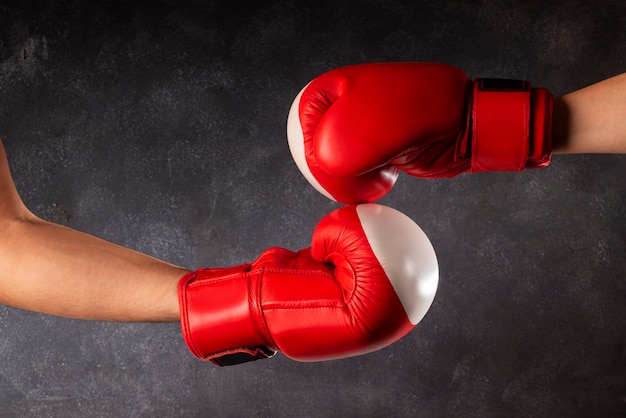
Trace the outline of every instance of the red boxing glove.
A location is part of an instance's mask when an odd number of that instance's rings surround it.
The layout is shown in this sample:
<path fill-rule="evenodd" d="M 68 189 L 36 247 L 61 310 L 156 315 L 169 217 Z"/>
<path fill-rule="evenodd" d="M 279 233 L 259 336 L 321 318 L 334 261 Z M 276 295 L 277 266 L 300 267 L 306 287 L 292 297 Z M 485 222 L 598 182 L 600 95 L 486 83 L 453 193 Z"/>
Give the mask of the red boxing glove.
<path fill-rule="evenodd" d="M 488 79 L 469 80 L 461 70 L 447 65 L 428 63 L 375 63 L 353 65 L 332 70 L 314 79 L 297 96 L 290 110 L 287 129 L 289 145 L 296 164 L 310 183 L 329 198 L 344 203 L 372 202 L 386 194 L 395 183 L 399 169 L 418 177 L 452 177 L 464 172 L 503 171 L 517 171 L 533 167 L 546 167 L 550 162 L 553 95 L 545 88 L 532 88 L 529 82 L 516 80 Z"/>
<path fill-rule="evenodd" d="M 179 287 L 182 332 L 188 347 L 195 356 L 221 366 L 270 357 L 278 351 L 295 360 L 312 361 L 335 359 L 367 353 L 389 345 L 409 332 L 424 316 L 432 303 L 438 283 L 438 266 L 434 250 L 426 235 L 412 220 L 396 210 L 375 204 L 342 207 L 323 218 L 313 232 L 311 248 L 293 252 L 279 248 L 269 248 L 255 262 L 231 268 L 201 269 L 182 278 Z"/>

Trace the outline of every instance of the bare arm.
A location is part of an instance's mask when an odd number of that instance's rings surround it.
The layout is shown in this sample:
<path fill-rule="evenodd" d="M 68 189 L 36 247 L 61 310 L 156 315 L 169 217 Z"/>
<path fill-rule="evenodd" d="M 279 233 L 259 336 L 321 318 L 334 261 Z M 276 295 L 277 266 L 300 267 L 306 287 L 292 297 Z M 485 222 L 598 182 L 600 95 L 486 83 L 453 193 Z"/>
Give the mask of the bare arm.
<path fill-rule="evenodd" d="M 178 321 L 179 317 L 177 294 L 177 281 L 189 271 L 129 249 L 72 229 L 38 219 L 22 203 L 12 181 L 4 149 L 0 141 L 0 304 L 55 315 L 80 319 L 151 322 Z"/>
<path fill-rule="evenodd" d="M 553 153 L 558 154 L 603 153 L 626 153 L 626 73 L 599 82 L 592 85 L 562 96 L 556 99 L 553 117 Z"/>

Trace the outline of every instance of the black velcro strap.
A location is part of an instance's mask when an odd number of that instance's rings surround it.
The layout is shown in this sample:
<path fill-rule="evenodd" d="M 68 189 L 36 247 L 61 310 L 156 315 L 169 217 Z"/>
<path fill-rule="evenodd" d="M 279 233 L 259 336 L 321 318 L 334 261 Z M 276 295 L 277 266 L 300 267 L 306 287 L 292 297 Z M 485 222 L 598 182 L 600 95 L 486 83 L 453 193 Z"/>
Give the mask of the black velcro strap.
<path fill-rule="evenodd" d="M 253 347 L 243 347 L 216 354 L 207 360 L 220 367 L 226 366 L 230 366 L 249 362 L 261 359 L 265 359 L 273 357 L 277 352 L 269 349 L 269 348 L 261 346 L 257 346 Z"/>
<path fill-rule="evenodd" d="M 490 78 L 479 79 L 479 84 L 478 89 L 481 91 L 497 91 L 501 92 L 512 91 L 530 91 L 530 85 L 527 81 L 521 80 L 510 79 Z"/>

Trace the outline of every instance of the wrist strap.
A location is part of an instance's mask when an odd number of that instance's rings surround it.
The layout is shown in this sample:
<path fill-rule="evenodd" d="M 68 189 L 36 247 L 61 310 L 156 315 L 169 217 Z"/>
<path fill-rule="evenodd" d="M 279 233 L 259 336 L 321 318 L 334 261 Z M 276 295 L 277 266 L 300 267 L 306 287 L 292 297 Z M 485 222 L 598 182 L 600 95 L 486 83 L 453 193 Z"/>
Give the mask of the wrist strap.
<path fill-rule="evenodd" d="M 180 280 L 178 289 L 182 335 L 189 349 L 196 357 L 219 366 L 228 366 L 271 357 L 276 354 L 275 350 L 265 344 L 268 340 L 256 324 L 262 320 L 262 313 L 251 308 L 249 301 L 257 298 L 262 270 L 250 273 L 250 263 L 234 267 L 210 269 L 201 269 L 187 274 Z"/>
<path fill-rule="evenodd" d="M 500 171 L 519 171 L 525 169 L 529 156 L 530 136 L 531 98 L 531 85 L 528 81 L 485 78 L 474 80 L 471 123 L 471 172 Z"/>

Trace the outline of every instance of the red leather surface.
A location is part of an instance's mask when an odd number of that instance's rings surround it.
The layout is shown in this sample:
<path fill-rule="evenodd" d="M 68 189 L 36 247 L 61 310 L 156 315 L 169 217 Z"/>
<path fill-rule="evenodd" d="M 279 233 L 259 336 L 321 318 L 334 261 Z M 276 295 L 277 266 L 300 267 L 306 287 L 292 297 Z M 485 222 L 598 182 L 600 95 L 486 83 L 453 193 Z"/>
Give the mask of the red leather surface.
<path fill-rule="evenodd" d="M 471 172 L 495 171 L 521 171 L 526 165 L 529 154 L 531 103 L 531 95 L 530 88 L 526 82 L 526 88 L 519 91 L 493 91 L 480 89 L 481 80 L 476 80 L 473 87 L 472 108 L 472 145 Z"/>
<path fill-rule="evenodd" d="M 479 95 L 472 94 L 472 83 L 461 70 L 448 65 L 429 63 L 373 63 L 342 67 L 320 75 L 307 86 L 300 99 L 299 112 L 306 158 L 310 171 L 324 189 L 340 202 L 351 203 L 376 200 L 392 188 L 398 168 L 414 176 L 427 178 L 452 177 L 467 171 L 520 170 L 529 167 L 542 167 L 549 164 L 551 151 L 550 128 L 553 96 L 546 90 L 533 88 L 530 93 L 492 92 Z M 473 96 L 480 99 L 472 103 Z"/>
<path fill-rule="evenodd" d="M 186 276 L 180 283 L 179 292 L 181 312 L 181 320 L 183 336 L 191 352 L 199 358 L 209 358 L 210 354 L 227 351 L 235 348 L 262 345 L 268 345 L 268 338 L 257 326 L 257 322 L 262 319 L 262 314 L 249 301 L 258 297 L 259 274 L 251 274 L 247 271 L 249 264 L 236 267 L 224 269 L 201 269 Z"/>
<path fill-rule="evenodd" d="M 463 171 L 463 164 L 455 161 L 452 147 L 465 121 L 464 97 L 466 93 L 467 77 L 459 70 L 448 65 L 417 63 L 383 63 L 377 64 L 362 64 L 340 68 L 321 75 L 311 82 L 300 99 L 300 119 L 305 145 L 305 153 L 310 170 L 322 186 L 339 201 L 349 203 L 377 200 L 394 185 L 398 169 L 411 170 L 413 175 L 434 176 L 453 176 Z"/>
<path fill-rule="evenodd" d="M 531 135 L 530 150 L 527 166 L 529 168 L 542 168 L 547 166 L 551 163 L 552 141 L 552 113 L 554 105 L 554 99 L 552 94 L 545 88 L 534 88 L 531 92 L 531 97 L 532 103 L 531 108 L 532 112 L 531 117 L 531 127 L 532 131 Z"/>
<path fill-rule="evenodd" d="M 289 357 L 302 361 L 313 361 L 345 357 L 370 352 L 394 342 L 413 328 L 399 299 L 372 251 L 362 229 L 354 206 L 341 208 L 322 220 L 314 231 L 311 249 L 302 250 L 296 253 L 278 248 L 272 248 L 264 252 L 255 263 L 228 269 L 205 269 L 191 274 L 182 280 L 179 289 L 183 335 L 191 351 L 198 357 L 209 359 L 220 353 L 253 345 L 261 345 L 280 350 Z"/>

